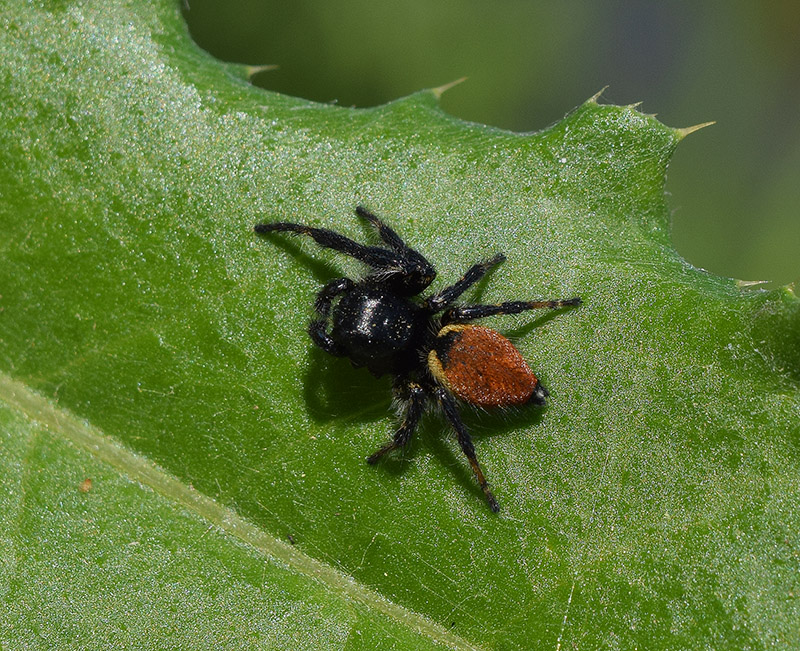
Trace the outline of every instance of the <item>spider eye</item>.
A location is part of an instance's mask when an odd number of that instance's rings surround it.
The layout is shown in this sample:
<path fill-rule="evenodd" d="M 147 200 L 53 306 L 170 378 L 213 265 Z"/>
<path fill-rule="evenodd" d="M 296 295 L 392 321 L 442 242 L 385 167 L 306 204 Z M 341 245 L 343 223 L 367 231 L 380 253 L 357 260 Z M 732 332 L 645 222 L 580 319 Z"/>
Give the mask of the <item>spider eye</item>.
<path fill-rule="evenodd" d="M 415 267 L 409 277 L 410 283 L 420 291 L 428 287 L 435 278 L 436 274 L 435 270 L 429 265 Z"/>
<path fill-rule="evenodd" d="M 436 276 L 436 272 L 431 267 L 421 268 L 417 266 L 399 271 L 390 281 L 395 290 L 403 295 L 409 296 L 417 294 L 427 288 Z"/>

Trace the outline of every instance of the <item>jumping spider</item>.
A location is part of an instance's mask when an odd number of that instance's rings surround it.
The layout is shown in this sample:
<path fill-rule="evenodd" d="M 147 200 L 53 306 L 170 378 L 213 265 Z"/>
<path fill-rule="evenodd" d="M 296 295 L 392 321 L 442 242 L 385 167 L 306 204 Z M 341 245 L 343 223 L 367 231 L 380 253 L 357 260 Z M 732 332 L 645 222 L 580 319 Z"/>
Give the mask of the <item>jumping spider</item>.
<path fill-rule="evenodd" d="M 457 399 L 479 407 L 509 407 L 531 403 L 543 406 L 548 393 L 510 341 L 494 330 L 470 323 L 474 320 L 494 315 L 514 314 L 533 309 L 578 306 L 582 299 L 504 302 L 497 304 L 456 305 L 455 301 L 492 268 L 505 260 L 503 253 L 471 267 L 459 281 L 423 299 L 416 298 L 436 278 L 435 268 L 418 252 L 410 247 L 389 227 L 360 205 L 355 212 L 374 227 L 385 246 L 366 246 L 333 231 L 294 223 L 280 222 L 255 225 L 255 233 L 286 232 L 310 236 L 320 246 L 344 253 L 366 264 L 371 269 L 367 276 L 357 281 L 344 277 L 329 281 L 317 295 L 314 306 L 317 313 L 308 330 L 314 343 L 331 355 L 349 358 L 354 367 L 366 367 L 376 378 L 388 373 L 394 377 L 394 392 L 404 405 L 405 416 L 390 441 L 366 459 L 372 465 L 386 454 L 409 443 L 429 399 L 437 400 L 457 435 L 458 441 L 493 512 L 500 510 L 476 458 L 473 442 L 459 414 Z"/>

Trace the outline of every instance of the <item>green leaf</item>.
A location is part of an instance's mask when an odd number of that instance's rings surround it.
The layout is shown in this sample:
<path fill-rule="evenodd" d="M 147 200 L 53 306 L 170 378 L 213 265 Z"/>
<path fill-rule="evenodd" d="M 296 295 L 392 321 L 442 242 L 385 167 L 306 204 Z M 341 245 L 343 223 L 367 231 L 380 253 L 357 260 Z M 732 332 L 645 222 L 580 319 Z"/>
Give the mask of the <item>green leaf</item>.
<path fill-rule="evenodd" d="M 757 648 L 798 646 L 800 571 L 800 304 L 790 288 L 764 292 L 686 265 L 671 247 L 663 182 L 670 155 L 687 131 L 671 129 L 629 107 L 601 106 L 593 99 L 544 132 L 520 135 L 458 121 L 439 110 L 436 92 L 423 92 L 368 111 L 316 104 L 251 88 L 242 67 L 217 63 L 190 42 L 175 2 L 21 2 L 6 2 L 0 33 L 0 220 L 0 387 L 2 442 L 0 640 L 4 646 L 183 648 L 262 646 L 277 648 Z M 255 238 L 251 226 L 261 220 L 284 219 L 330 227 L 362 241 L 369 236 L 351 212 L 359 202 L 371 207 L 438 266 L 437 289 L 458 278 L 469 265 L 502 249 L 509 259 L 469 296 L 486 300 L 582 296 L 585 306 L 565 313 L 492 318 L 486 322 L 510 335 L 552 393 L 547 407 L 505 414 L 465 413 L 480 459 L 503 509 L 491 514 L 459 450 L 436 413 L 427 419 L 404 457 L 369 468 L 363 458 L 387 439 L 394 425 L 388 377 L 378 380 L 314 349 L 305 333 L 315 291 L 330 277 L 359 274 L 356 263 L 300 240 Z"/>

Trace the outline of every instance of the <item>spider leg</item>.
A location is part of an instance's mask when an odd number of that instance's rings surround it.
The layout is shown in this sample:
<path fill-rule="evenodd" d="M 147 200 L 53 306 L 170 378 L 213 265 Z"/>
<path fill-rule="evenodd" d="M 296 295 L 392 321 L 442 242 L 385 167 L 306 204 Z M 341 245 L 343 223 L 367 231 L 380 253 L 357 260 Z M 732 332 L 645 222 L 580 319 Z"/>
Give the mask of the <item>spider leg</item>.
<path fill-rule="evenodd" d="M 398 289 L 405 295 L 415 295 L 430 285 L 436 275 L 435 270 L 428 260 L 420 253 L 406 244 L 398 234 L 375 215 L 362 206 L 357 206 L 355 210 L 357 215 L 367 220 L 376 230 L 383 241 L 397 257 L 393 264 L 387 264 L 382 268 L 374 266 L 377 273 L 375 277 L 385 279 L 397 274 L 401 276 L 400 282 L 395 283 Z M 383 274 L 389 272 L 388 276 Z"/>
<path fill-rule="evenodd" d="M 409 383 L 408 388 L 409 395 L 406 399 L 407 403 L 405 415 L 401 424 L 395 432 L 391 441 L 383 446 L 373 454 L 367 458 L 367 462 L 372 465 L 376 463 L 386 454 L 396 449 L 404 447 L 408 442 L 416 429 L 424 409 L 426 398 L 426 392 L 422 387 L 415 383 Z"/>
<path fill-rule="evenodd" d="M 345 356 L 346 352 L 331 338 L 327 331 L 327 325 L 332 302 L 335 297 L 350 290 L 355 284 L 352 280 L 345 278 L 340 278 L 328 282 L 317 295 L 315 302 L 315 307 L 318 317 L 313 320 L 309 327 L 309 334 L 314 343 L 328 353 L 337 356 Z"/>
<path fill-rule="evenodd" d="M 458 441 L 464 454 L 468 458 L 474 474 L 493 512 L 499 512 L 499 505 L 490 489 L 483 473 L 477 460 L 473 444 L 470 436 L 465 425 L 461 419 L 455 400 L 444 388 L 437 388 L 435 393 L 443 408 L 444 412 L 457 434 Z"/>
<path fill-rule="evenodd" d="M 332 249 L 350 256 L 368 265 L 373 269 L 375 279 L 397 279 L 396 289 L 407 296 L 417 294 L 431 283 L 436 274 L 432 266 L 420 253 L 406 245 L 396 233 L 370 213 L 362 209 L 357 213 L 369 220 L 379 231 L 382 238 L 391 248 L 364 245 L 331 230 L 287 222 L 281 222 L 257 224 L 254 228 L 255 232 L 261 234 L 272 232 L 287 232 L 310 236 L 320 247 Z"/>
<path fill-rule="evenodd" d="M 409 248 L 398 234 L 375 215 L 362 206 L 357 206 L 355 211 L 357 215 L 367 220 L 377 231 L 382 240 L 391 248 L 397 251 L 405 251 Z"/>
<path fill-rule="evenodd" d="M 305 225 L 287 222 L 257 224 L 254 228 L 255 232 L 261 234 L 272 232 L 288 232 L 310 236 L 320 247 L 332 249 L 350 256 L 376 269 L 383 269 L 399 265 L 399 257 L 397 253 L 378 247 L 366 246 L 329 229 L 311 227 Z"/>
<path fill-rule="evenodd" d="M 524 311 L 536 309 L 554 309 L 580 305 L 583 301 L 578 297 L 570 299 L 534 301 L 512 301 L 495 304 L 484 304 L 456 306 L 449 309 L 442 315 L 442 324 L 456 323 L 473 320 L 495 315 L 508 315 L 520 313 Z"/>
<path fill-rule="evenodd" d="M 463 292 L 480 280 L 488 271 L 505 260 L 505 256 L 500 252 L 492 258 L 483 262 L 473 265 L 457 282 L 429 297 L 424 301 L 423 306 L 434 313 L 438 312 L 447 307 L 454 301 L 460 297 Z"/>

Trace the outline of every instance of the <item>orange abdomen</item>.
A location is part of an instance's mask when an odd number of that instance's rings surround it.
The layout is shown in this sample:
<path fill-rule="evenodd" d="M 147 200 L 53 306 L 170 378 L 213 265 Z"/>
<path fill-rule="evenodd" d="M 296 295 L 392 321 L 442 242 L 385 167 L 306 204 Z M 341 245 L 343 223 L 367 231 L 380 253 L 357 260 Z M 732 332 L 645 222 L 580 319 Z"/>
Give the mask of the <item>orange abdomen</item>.
<path fill-rule="evenodd" d="M 438 335 L 434 349 L 429 352 L 428 365 L 435 378 L 449 390 L 465 401 L 480 407 L 504 407 L 526 404 L 534 399 L 541 402 L 546 393 L 522 356 L 508 339 L 492 329 L 481 326 L 464 324 L 455 324 L 443 327 Z"/>

